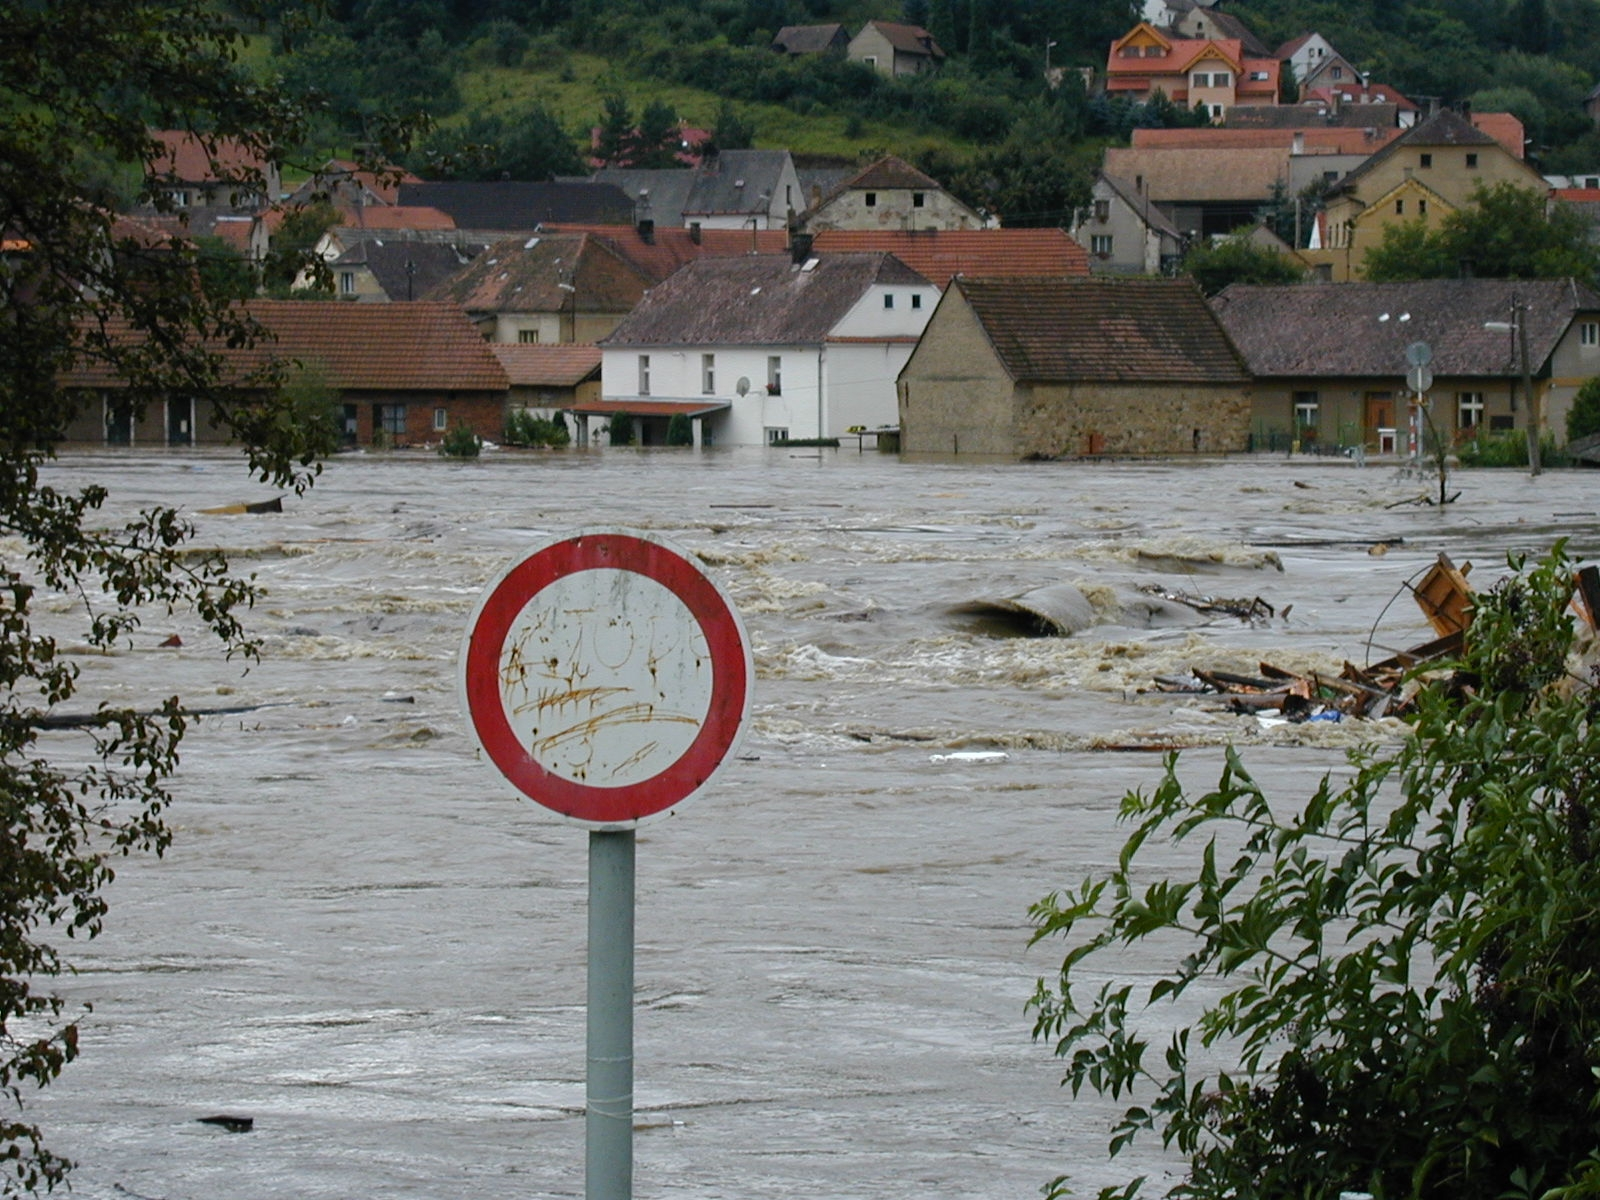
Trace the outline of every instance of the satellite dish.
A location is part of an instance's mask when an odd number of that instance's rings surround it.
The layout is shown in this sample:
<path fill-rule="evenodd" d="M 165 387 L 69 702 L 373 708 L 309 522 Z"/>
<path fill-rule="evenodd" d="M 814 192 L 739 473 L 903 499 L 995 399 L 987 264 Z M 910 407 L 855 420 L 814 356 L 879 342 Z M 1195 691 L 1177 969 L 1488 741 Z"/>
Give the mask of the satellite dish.
<path fill-rule="evenodd" d="M 751 386 L 749 378 L 741 376 L 736 383 L 736 391 L 738 395 L 742 397 L 748 394 Z"/>

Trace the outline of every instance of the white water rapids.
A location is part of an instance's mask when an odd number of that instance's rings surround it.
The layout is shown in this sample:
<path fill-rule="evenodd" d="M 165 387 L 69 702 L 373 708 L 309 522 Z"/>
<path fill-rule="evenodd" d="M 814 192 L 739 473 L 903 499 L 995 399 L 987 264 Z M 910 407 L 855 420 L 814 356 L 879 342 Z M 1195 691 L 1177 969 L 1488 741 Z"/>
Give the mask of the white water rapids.
<path fill-rule="evenodd" d="M 1107 1106 L 1059 1087 L 1062 1065 L 1032 1039 L 1025 1001 L 1066 947 L 1029 944 L 1028 904 L 1115 860 L 1119 797 L 1157 780 L 1161 755 L 1140 748 L 1185 744 L 1185 777 L 1213 781 L 1223 743 L 1235 742 L 1268 788 L 1299 795 L 1358 741 L 1398 736 L 1390 722 L 1266 726 L 1204 698 L 1148 693 L 1152 677 L 1202 667 L 1254 673 L 1259 662 L 1334 672 L 1433 636 L 1401 586 L 1445 551 L 1486 584 L 1512 551 L 1540 552 L 1560 534 L 1587 560 L 1600 553 L 1594 474 L 1459 473 L 1449 507 L 1404 503 L 1438 488 L 1387 465 L 1272 459 L 1136 464 L 912 463 L 867 453 L 740 450 L 494 455 L 464 465 L 418 455 L 344 456 L 279 515 L 197 515 L 199 545 L 225 547 L 270 590 L 251 623 L 266 638 L 266 661 L 245 675 L 212 653 L 193 620 L 153 614 L 126 651 L 81 657 L 85 707 L 102 697 L 144 703 L 178 691 L 195 706 L 264 706 L 202 721 L 185 744 L 170 853 L 121 865 L 105 935 L 68 951 L 82 972 L 61 982 L 73 1005 L 91 1001 L 80 1060 L 30 1104 L 87 1200 L 329 1200 L 583 1195 L 585 832 L 516 797 L 474 753 L 456 702 L 455 654 L 477 592 L 499 568 L 544 537 L 598 524 L 652 530 L 699 557 L 742 609 L 757 669 L 752 722 L 735 764 L 674 816 L 642 827 L 638 847 L 635 1195 L 776 1200 L 1027 1197 L 1064 1172 L 1081 1192 L 1174 1165 L 1141 1145 L 1107 1165 Z M 71 454 L 45 472 L 54 487 L 108 482 L 115 511 L 164 500 L 197 510 L 267 496 L 227 453 Z M 1070 637 L 1026 638 L 967 606 L 1062 583 L 1084 592 L 1097 624 Z M 1152 603 L 1138 588 L 1268 601 L 1278 615 L 1253 622 Z M 236 1135 L 196 1120 L 219 1112 L 253 1117 L 254 1131 Z M 1125 960 L 1130 977 L 1159 969 L 1144 949 Z M 945 756 L 1003 750 L 1000 762 Z"/>

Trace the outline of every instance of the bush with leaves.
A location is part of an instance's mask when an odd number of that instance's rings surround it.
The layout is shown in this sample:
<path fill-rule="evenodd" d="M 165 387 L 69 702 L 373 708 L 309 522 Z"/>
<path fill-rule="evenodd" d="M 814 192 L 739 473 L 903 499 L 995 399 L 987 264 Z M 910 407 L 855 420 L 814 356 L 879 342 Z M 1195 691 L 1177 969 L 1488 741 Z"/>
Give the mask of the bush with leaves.
<path fill-rule="evenodd" d="M 1305 272 L 1302 266 L 1287 254 L 1251 242 L 1247 237 L 1235 236 L 1215 242 L 1199 242 L 1182 259 L 1181 272 L 1194 278 L 1206 296 L 1213 296 L 1234 283 L 1266 285 L 1292 284 L 1305 281 Z"/>
<path fill-rule="evenodd" d="M 547 418 L 526 409 L 514 409 L 508 413 L 503 436 L 506 445 L 522 447 L 565 447 L 570 443 L 571 435 L 567 424 L 559 415 Z"/>
<path fill-rule="evenodd" d="M 1577 391 L 1566 419 L 1566 437 L 1571 441 L 1600 432 L 1600 375 L 1584 380 Z"/>
<path fill-rule="evenodd" d="M 1113 870 L 1035 905 L 1036 937 L 1070 941 L 1059 977 L 1035 993 L 1036 1036 L 1053 1040 L 1071 1085 L 1130 1101 L 1112 1134 L 1112 1155 L 1150 1132 L 1189 1158 L 1189 1176 L 1167 1194 L 1205 1199 L 1335 1197 L 1345 1190 L 1429 1200 L 1567 1199 L 1600 1194 L 1600 698 L 1593 666 L 1574 667 L 1573 566 L 1560 545 L 1535 565 L 1513 559 L 1512 574 L 1476 598 L 1466 649 L 1454 672 L 1420 691 L 1412 735 L 1396 749 L 1353 752 L 1348 773 L 1325 777 L 1302 803 L 1268 798 L 1232 749 L 1216 788 L 1196 797 L 1179 781 L 1175 756 L 1154 791 L 1126 796 L 1121 816 L 1134 827 Z M 1200 988 L 1209 990 L 1201 1015 L 1153 1056 L 1140 1029 L 1147 1007 L 1186 1005 Z M 1149 989 L 1118 980 L 1118 950 L 1151 939 L 1173 958 Z M 1152 880 L 1143 849 L 1159 839 L 1193 847 L 1192 871 Z M 1142 1180 L 1100 1195 L 1136 1195 Z"/>
<path fill-rule="evenodd" d="M 476 458 L 480 456 L 482 449 L 481 441 L 469 426 L 458 424 L 450 429 L 442 440 L 438 451 L 440 455 L 459 459 Z"/>

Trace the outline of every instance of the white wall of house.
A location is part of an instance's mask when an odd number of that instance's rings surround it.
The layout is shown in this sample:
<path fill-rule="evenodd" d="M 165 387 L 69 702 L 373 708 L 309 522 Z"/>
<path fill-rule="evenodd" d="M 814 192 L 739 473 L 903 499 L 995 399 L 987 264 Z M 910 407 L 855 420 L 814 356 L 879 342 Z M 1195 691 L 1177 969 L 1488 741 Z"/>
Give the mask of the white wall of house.
<path fill-rule="evenodd" d="M 895 285 L 875 284 L 868 288 L 857 302 L 830 331 L 830 338 L 874 338 L 919 337 L 929 321 L 940 296 L 939 290 L 931 284 L 899 284 Z"/>
<path fill-rule="evenodd" d="M 807 228 L 813 232 L 827 230 L 915 230 L 974 229 L 986 227 L 984 218 L 941 189 L 886 188 L 882 189 L 859 188 L 847 191 L 833 199 L 807 220 Z"/>
<path fill-rule="evenodd" d="M 898 425 L 896 381 L 916 345 L 913 341 L 866 343 L 831 343 L 826 350 L 825 373 L 828 401 L 824 436 L 838 436 L 856 425 L 871 429 Z"/>
<path fill-rule="evenodd" d="M 1313 71 L 1319 67 L 1329 58 L 1338 55 L 1332 46 L 1319 34 L 1313 33 L 1291 56 L 1289 60 L 1296 85 L 1303 85 Z"/>

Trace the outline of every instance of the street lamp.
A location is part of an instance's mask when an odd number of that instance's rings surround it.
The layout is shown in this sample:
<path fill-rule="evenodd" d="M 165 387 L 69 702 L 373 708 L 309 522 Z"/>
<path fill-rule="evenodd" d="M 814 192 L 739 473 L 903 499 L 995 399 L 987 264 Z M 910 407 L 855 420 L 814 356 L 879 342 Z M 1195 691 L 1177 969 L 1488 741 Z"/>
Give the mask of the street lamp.
<path fill-rule="evenodd" d="M 1542 403 L 1533 388 L 1526 327 L 1527 303 L 1514 295 L 1511 301 L 1512 320 L 1508 322 L 1496 321 L 1484 322 L 1483 327 L 1487 330 L 1513 333 L 1516 339 L 1516 352 L 1519 356 L 1523 390 L 1527 403 L 1527 438 L 1530 475 L 1536 477 L 1542 473 L 1540 454 L 1540 438 L 1542 422 Z M 1513 392 L 1512 408 L 1515 409 L 1515 396 Z"/>
<path fill-rule="evenodd" d="M 1051 49 L 1059 44 L 1058 41 L 1047 39 L 1045 46 L 1045 55 L 1044 60 L 1045 76 L 1048 83 L 1050 69 L 1050 53 Z"/>

